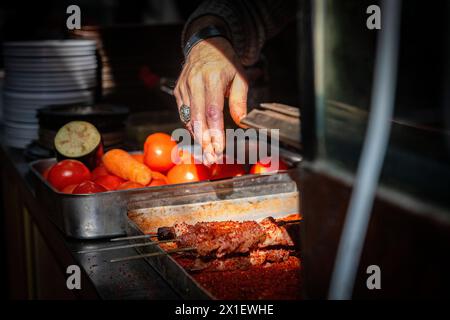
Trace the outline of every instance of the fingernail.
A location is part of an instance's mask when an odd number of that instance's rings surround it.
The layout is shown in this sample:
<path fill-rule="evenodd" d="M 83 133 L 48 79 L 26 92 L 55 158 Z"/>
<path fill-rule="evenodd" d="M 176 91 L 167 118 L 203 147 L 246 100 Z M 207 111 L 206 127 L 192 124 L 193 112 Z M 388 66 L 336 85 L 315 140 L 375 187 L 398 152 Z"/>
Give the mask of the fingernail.
<path fill-rule="evenodd" d="M 220 157 L 222 155 L 223 151 L 223 149 L 222 149 L 220 144 L 216 142 L 214 142 L 212 143 L 214 152 L 216 155 L 216 156 Z"/>
<path fill-rule="evenodd" d="M 209 152 L 206 153 L 206 158 L 209 163 L 212 164 L 216 162 L 216 158 L 214 154 Z"/>

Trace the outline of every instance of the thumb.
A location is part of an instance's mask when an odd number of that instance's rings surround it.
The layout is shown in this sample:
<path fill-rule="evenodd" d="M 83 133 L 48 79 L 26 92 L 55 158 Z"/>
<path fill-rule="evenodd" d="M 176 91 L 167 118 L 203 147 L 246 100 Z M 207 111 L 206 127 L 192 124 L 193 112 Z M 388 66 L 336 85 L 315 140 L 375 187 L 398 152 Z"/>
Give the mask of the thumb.
<path fill-rule="evenodd" d="M 229 103 L 230 113 L 232 118 L 237 125 L 241 125 L 240 124 L 241 119 L 245 117 L 247 113 L 247 104 L 248 84 L 246 78 L 238 72 L 235 76 L 232 83 L 231 88 L 230 86 Z"/>

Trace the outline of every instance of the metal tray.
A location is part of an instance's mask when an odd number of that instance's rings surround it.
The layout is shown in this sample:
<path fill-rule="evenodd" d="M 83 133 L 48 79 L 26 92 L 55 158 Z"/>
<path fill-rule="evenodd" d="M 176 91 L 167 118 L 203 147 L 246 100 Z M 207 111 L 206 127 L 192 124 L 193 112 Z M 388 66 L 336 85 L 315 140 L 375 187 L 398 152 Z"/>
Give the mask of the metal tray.
<path fill-rule="evenodd" d="M 127 233 L 131 236 L 140 235 L 151 232 L 156 232 L 158 227 L 172 225 L 179 222 L 195 223 L 201 221 L 217 221 L 234 220 L 238 221 L 251 220 L 259 220 L 269 216 L 280 218 L 299 212 L 299 196 L 295 182 L 291 180 L 288 174 L 277 174 L 278 180 L 247 187 L 232 193 L 223 194 L 220 200 L 216 194 L 209 193 L 192 195 L 181 198 L 167 199 L 158 199 L 147 203 L 149 207 L 141 209 L 131 210 L 127 215 Z M 145 258 L 148 263 L 161 274 L 164 279 L 185 299 L 214 299 L 213 295 L 202 287 L 181 265 L 170 255 L 162 255 L 154 257 Z M 164 251 L 158 245 L 136 248 L 138 252 L 143 254 Z M 249 197 L 247 189 L 251 189 L 254 195 Z M 256 195 L 258 191 L 263 194 Z M 267 193 L 270 189 L 272 193 Z"/>
<path fill-rule="evenodd" d="M 269 194 L 276 193 L 276 189 L 284 184 L 292 182 L 286 174 L 258 175 L 251 175 L 216 181 L 209 181 L 126 190 L 105 192 L 96 194 L 76 195 L 62 193 L 53 188 L 43 177 L 40 173 L 56 162 L 56 158 L 40 160 L 29 163 L 36 190 L 36 196 L 42 203 L 50 218 L 67 236 L 79 239 L 90 239 L 111 237 L 126 234 L 126 213 L 130 210 L 141 208 L 150 208 L 150 203 L 158 202 L 160 206 L 171 203 L 183 203 L 184 199 L 192 195 L 203 195 L 208 201 L 240 195 L 247 196 Z"/>

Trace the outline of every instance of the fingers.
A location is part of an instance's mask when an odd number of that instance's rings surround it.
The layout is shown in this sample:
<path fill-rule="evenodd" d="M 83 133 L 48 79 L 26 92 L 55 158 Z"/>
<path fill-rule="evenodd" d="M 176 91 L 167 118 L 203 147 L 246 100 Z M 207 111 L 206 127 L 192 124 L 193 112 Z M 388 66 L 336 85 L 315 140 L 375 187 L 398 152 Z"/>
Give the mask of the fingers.
<path fill-rule="evenodd" d="M 187 83 L 188 85 L 188 91 L 190 96 L 191 106 L 191 123 L 193 127 L 194 139 L 202 146 L 203 152 L 204 163 L 208 165 L 216 162 L 216 159 L 213 147 L 211 143 L 211 137 L 208 129 L 205 104 L 206 100 L 205 95 L 205 87 L 202 76 L 198 75 L 190 78 Z"/>
<path fill-rule="evenodd" d="M 182 105 L 186 105 L 190 107 L 191 105 L 190 100 L 190 96 L 188 92 L 188 90 L 185 85 L 185 81 L 184 81 L 182 76 L 181 76 L 177 83 L 177 84 L 174 90 L 174 96 L 175 96 L 178 109 L 179 113 Z M 193 133 L 192 122 L 192 118 L 188 123 L 185 123 L 185 127 L 189 130 L 192 135 Z"/>
<path fill-rule="evenodd" d="M 211 75 L 206 83 L 206 95 L 205 99 L 206 105 L 206 122 L 209 129 L 210 136 L 213 149 L 216 156 L 222 154 L 225 146 L 224 131 L 224 119 L 223 115 L 224 97 L 224 86 L 221 80 L 219 75 Z"/>
<path fill-rule="evenodd" d="M 245 117 L 247 113 L 247 103 L 248 85 L 247 81 L 243 75 L 239 72 L 237 72 L 234 78 L 230 89 L 229 102 L 230 113 L 234 122 L 239 126 L 241 119 Z"/>

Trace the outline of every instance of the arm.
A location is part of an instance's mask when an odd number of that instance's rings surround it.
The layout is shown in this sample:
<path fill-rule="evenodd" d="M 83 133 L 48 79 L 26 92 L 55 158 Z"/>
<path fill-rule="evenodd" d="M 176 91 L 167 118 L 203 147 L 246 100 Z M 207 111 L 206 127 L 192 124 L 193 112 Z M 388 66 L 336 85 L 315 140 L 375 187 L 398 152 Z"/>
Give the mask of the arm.
<path fill-rule="evenodd" d="M 189 19 L 184 29 L 182 39 L 184 45 L 191 35 L 197 31 L 212 24 L 227 31 L 228 40 L 222 37 L 216 37 L 201 41 L 194 46 L 186 58 L 185 64 L 174 91 L 178 106 L 187 105 L 191 108 L 191 121 L 185 125 L 191 131 L 195 140 L 203 146 L 205 163 L 212 163 L 217 161 L 217 157 L 223 152 L 225 145 L 223 115 L 224 98 L 228 95 L 230 112 L 234 121 L 239 125 L 241 119 L 246 116 L 248 84 L 244 74 L 243 66 L 250 65 L 256 62 L 265 40 L 276 34 L 295 14 L 295 1 L 277 0 L 256 0 L 238 1 L 227 0 L 223 1 L 206 1 L 199 7 Z"/>
<path fill-rule="evenodd" d="M 182 45 L 184 45 L 192 33 L 200 29 L 209 25 L 221 26 L 226 28 L 233 47 L 242 64 L 245 66 L 251 65 L 258 61 L 259 54 L 265 42 L 276 34 L 291 20 L 295 17 L 297 10 L 297 1 L 293 0 L 226 0 L 218 1 L 210 0 L 202 3 L 198 9 L 190 16 L 185 26 L 182 36 Z"/>

